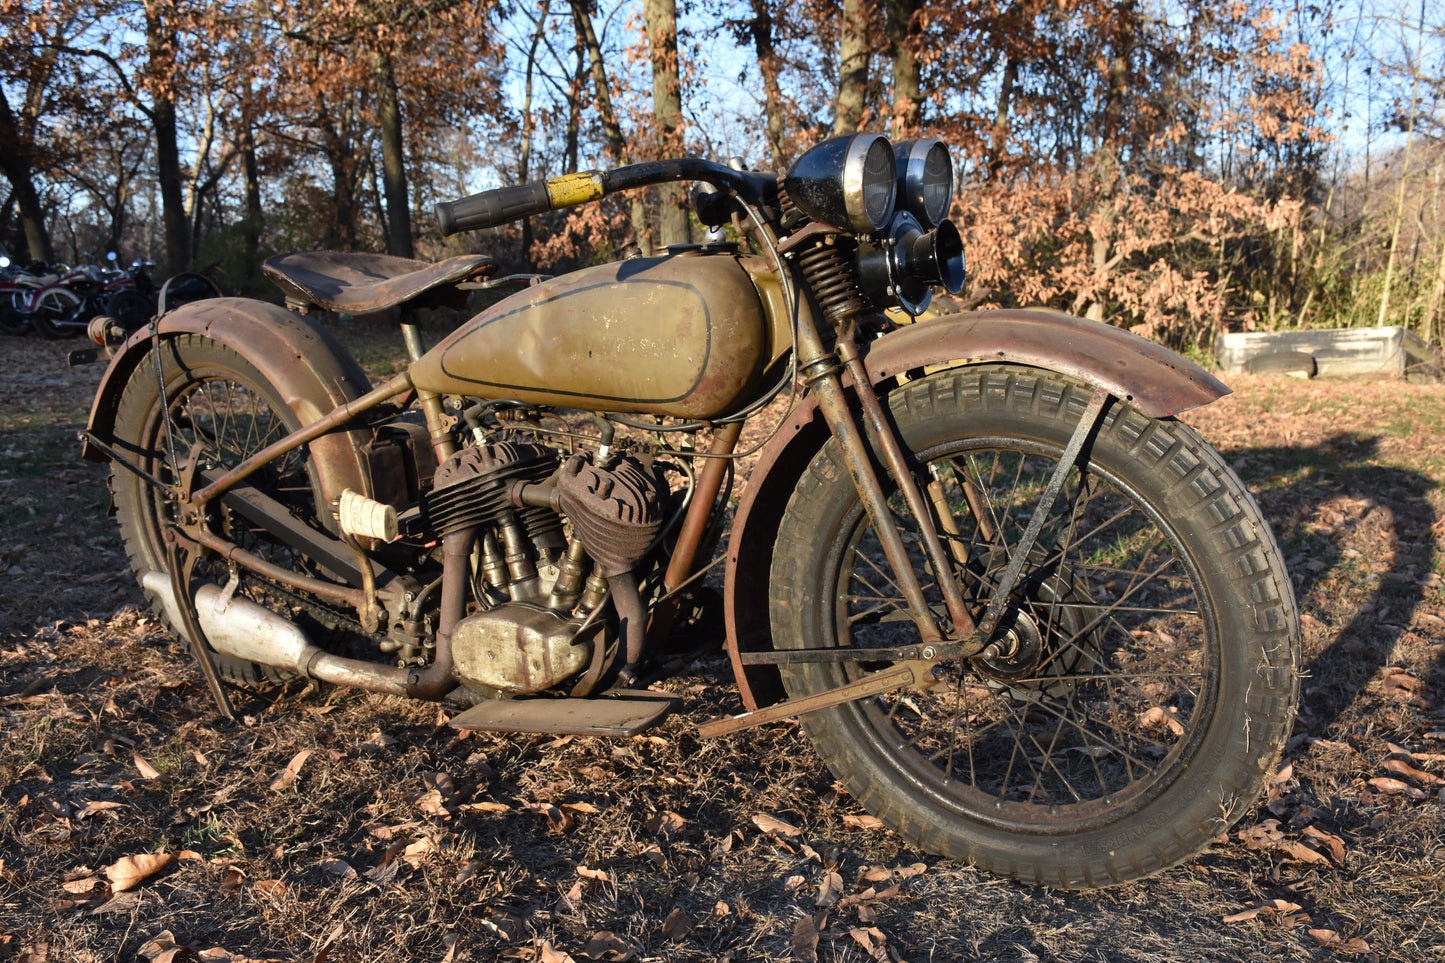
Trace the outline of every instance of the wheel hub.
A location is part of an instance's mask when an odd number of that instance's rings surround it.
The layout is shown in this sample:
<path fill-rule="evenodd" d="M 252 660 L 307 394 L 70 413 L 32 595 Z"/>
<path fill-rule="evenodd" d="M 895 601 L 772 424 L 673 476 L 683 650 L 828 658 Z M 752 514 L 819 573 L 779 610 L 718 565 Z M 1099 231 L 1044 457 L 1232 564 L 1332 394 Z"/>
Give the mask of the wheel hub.
<path fill-rule="evenodd" d="M 1009 627 L 995 635 L 991 645 L 999 654 L 978 659 L 976 664 L 981 671 L 994 678 L 1004 680 L 1027 678 L 1035 672 L 1044 653 L 1043 638 L 1035 621 L 1029 614 L 1011 608 L 1005 620 Z"/>

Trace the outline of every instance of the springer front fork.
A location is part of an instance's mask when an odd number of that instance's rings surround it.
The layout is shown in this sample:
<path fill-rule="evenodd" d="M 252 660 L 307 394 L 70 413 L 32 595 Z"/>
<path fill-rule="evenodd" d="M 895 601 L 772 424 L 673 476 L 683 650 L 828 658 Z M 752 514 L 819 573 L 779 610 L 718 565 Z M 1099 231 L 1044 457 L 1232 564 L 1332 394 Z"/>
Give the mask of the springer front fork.
<path fill-rule="evenodd" d="M 850 317 L 839 314 L 829 317 L 835 338 L 831 350 L 824 343 L 820 320 L 806 312 L 798 325 L 799 368 L 842 451 L 846 465 L 918 630 L 925 659 L 964 659 L 987 654 L 1018 577 L 1088 439 L 1099 424 L 1110 397 L 1102 388 L 1094 391 L 1020 540 L 1009 548 L 1009 563 L 993 597 L 983 606 L 971 608 L 952 572 L 968 562 L 965 547 L 954 538 L 946 548 L 940 530 L 956 536 L 953 516 L 936 485 L 921 487 L 872 383 L 855 339 Z M 949 623 L 944 628 L 928 602 L 893 512 L 888 507 L 884 485 L 873 465 L 881 464 L 916 524 L 928 568 L 934 573 Z M 986 514 L 965 479 L 970 509 L 986 526 Z M 851 389 L 864 427 L 860 432 L 848 394 Z M 852 388 L 843 385 L 845 372 Z"/>

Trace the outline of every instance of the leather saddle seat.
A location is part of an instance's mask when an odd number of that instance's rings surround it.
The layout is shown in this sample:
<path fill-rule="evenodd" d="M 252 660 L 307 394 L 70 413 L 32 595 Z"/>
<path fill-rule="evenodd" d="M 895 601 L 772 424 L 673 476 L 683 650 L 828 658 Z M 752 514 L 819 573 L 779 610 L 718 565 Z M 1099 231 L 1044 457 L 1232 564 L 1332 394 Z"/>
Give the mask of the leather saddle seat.
<path fill-rule="evenodd" d="M 271 257 L 263 263 L 263 271 L 285 294 L 288 306 L 304 311 L 311 306 L 348 315 L 360 315 L 378 312 L 406 303 L 435 288 L 486 278 L 497 270 L 497 262 L 486 254 L 461 255 L 433 263 L 374 253 L 321 251 L 293 253 Z"/>

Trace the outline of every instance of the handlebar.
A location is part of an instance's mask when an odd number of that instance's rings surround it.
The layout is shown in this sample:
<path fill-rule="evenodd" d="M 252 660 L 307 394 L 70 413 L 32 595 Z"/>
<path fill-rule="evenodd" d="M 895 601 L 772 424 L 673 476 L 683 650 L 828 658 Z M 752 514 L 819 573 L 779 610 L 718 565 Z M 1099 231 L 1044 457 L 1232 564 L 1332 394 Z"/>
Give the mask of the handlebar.
<path fill-rule="evenodd" d="M 672 181 L 695 180 L 706 182 L 735 194 L 747 203 L 762 204 L 768 201 L 769 192 L 776 192 L 776 178 L 774 174 L 742 171 L 700 158 L 682 158 L 627 165 L 607 171 L 590 171 L 568 174 L 542 181 L 493 189 L 453 201 L 440 202 L 435 207 L 442 236 L 501 225 L 524 217 L 594 201 L 618 191 Z"/>

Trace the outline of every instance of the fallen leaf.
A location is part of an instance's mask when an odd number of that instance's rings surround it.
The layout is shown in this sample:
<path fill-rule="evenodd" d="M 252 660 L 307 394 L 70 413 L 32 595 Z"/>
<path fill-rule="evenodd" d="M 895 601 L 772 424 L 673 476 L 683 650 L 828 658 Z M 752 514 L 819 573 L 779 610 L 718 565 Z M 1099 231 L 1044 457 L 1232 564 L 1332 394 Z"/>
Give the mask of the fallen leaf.
<path fill-rule="evenodd" d="M 1238 840 L 1251 850 L 1261 850 L 1273 848 L 1284 838 L 1283 834 L 1279 829 L 1279 820 L 1269 819 L 1260 824 L 1240 830 L 1236 833 Z"/>
<path fill-rule="evenodd" d="M 527 803 L 526 810 L 545 816 L 552 831 L 558 833 L 565 833 L 573 824 L 573 820 L 570 815 L 554 805 L 546 803 Z"/>
<path fill-rule="evenodd" d="M 798 921 L 794 929 L 792 940 L 793 957 L 801 963 L 817 963 L 817 950 L 821 929 L 826 918 L 821 915 L 817 917 L 805 916 Z"/>
<path fill-rule="evenodd" d="M 1420 790 L 1397 779 L 1386 777 L 1381 777 L 1369 780 L 1368 785 L 1380 792 L 1389 795 L 1403 795 L 1409 798 L 1418 800 L 1427 798 L 1427 794 Z"/>
<path fill-rule="evenodd" d="M 283 881 L 271 879 L 256 880 L 252 885 L 253 891 L 264 895 L 278 897 L 283 896 L 286 890 L 286 885 Z"/>
<path fill-rule="evenodd" d="M 151 876 L 176 862 L 176 855 L 169 853 L 159 853 L 124 857 L 111 866 L 105 868 L 104 873 L 111 882 L 113 891 L 119 893 L 133 888 Z"/>
<path fill-rule="evenodd" d="M 495 911 L 482 920 L 482 925 L 491 932 L 505 940 L 512 941 L 517 940 L 525 934 L 526 930 L 525 921 L 519 916 L 503 911 Z"/>
<path fill-rule="evenodd" d="M 92 916 L 96 915 L 116 913 L 130 913 L 139 905 L 139 894 L 132 892 L 124 892 L 116 894 L 103 904 L 89 912 Z"/>
<path fill-rule="evenodd" d="M 886 936 L 877 927 L 855 928 L 849 930 L 849 935 L 864 948 L 867 953 L 876 959 L 883 958 L 880 954 L 887 941 Z"/>
<path fill-rule="evenodd" d="M 1384 762 L 1383 767 L 1395 776 L 1410 779 L 1424 786 L 1433 786 L 1438 785 L 1445 781 L 1431 773 L 1415 768 L 1405 761 L 1398 759 L 1389 759 Z"/>
<path fill-rule="evenodd" d="M 543 941 L 538 957 L 539 963 L 576 963 L 575 959 L 568 953 L 555 949 L 549 941 Z"/>
<path fill-rule="evenodd" d="M 1299 911 L 1302 907 L 1298 904 L 1279 899 L 1274 899 L 1251 905 L 1243 910 L 1223 917 L 1221 922 L 1232 923 L 1252 920 L 1262 913 L 1284 914 Z"/>
<path fill-rule="evenodd" d="M 752 817 L 752 823 L 764 832 L 791 837 L 801 836 L 803 831 L 789 823 L 769 815 L 759 814 Z"/>
<path fill-rule="evenodd" d="M 441 792 L 436 789 L 432 789 L 415 798 L 415 803 L 420 810 L 428 815 L 447 818 L 451 816 Z"/>
<path fill-rule="evenodd" d="M 462 792 L 449 774 L 439 771 L 426 774 L 422 779 L 423 783 L 439 792 L 444 801 L 449 804 L 455 802 Z"/>
<path fill-rule="evenodd" d="M 1287 841 L 1275 845 L 1275 850 L 1284 854 L 1289 858 L 1306 863 L 1328 863 L 1329 859 L 1326 855 L 1311 848 L 1302 843 Z"/>
<path fill-rule="evenodd" d="M 356 870 L 346 861 L 339 859 L 324 860 L 317 864 L 320 869 L 329 874 L 339 876 L 343 878 L 353 878 L 358 875 Z"/>
<path fill-rule="evenodd" d="M 661 813 L 655 813 L 646 820 L 644 827 L 649 833 L 669 835 L 680 830 L 686 825 L 687 821 L 683 816 L 671 811 L 665 811 Z"/>
<path fill-rule="evenodd" d="M 1346 850 L 1344 840 L 1337 835 L 1320 830 L 1313 826 L 1306 826 L 1302 832 L 1306 838 L 1315 840 L 1324 846 L 1328 854 L 1337 865 L 1341 865 L 1345 862 Z"/>
<path fill-rule="evenodd" d="M 139 956 L 155 963 L 172 963 L 179 954 L 190 952 L 187 948 L 175 942 L 174 934 L 170 930 L 165 930 L 141 946 L 137 951 Z"/>
<path fill-rule="evenodd" d="M 360 743 L 359 748 L 365 752 L 380 752 L 396 744 L 396 739 L 376 729 L 364 742 Z"/>
<path fill-rule="evenodd" d="M 1139 721 L 1140 725 L 1146 728 L 1167 729 L 1173 736 L 1182 736 L 1185 730 L 1174 714 L 1160 706 L 1154 706 L 1140 716 Z"/>
<path fill-rule="evenodd" d="M 502 813 L 511 811 L 511 807 L 502 803 L 491 801 L 464 803 L 458 807 L 460 811 Z"/>
<path fill-rule="evenodd" d="M 848 828 L 873 830 L 885 828 L 882 821 L 871 815 L 856 816 L 851 814 L 845 814 L 842 819 L 844 824 Z"/>
<path fill-rule="evenodd" d="M 160 773 L 143 758 L 138 752 L 133 752 L 133 761 L 136 768 L 142 778 L 150 780 L 159 779 Z"/>
<path fill-rule="evenodd" d="M 273 779 L 269 787 L 271 791 L 275 792 L 284 790 L 293 786 L 303 765 L 313 753 L 313 749 L 306 749 L 300 751 L 293 757 L 284 770 Z"/>
<path fill-rule="evenodd" d="M 83 820 L 97 813 L 124 807 L 125 803 L 114 801 L 92 801 L 87 803 L 75 814 L 75 818 Z"/>
<path fill-rule="evenodd" d="M 586 814 L 598 814 L 602 811 L 590 804 L 582 801 L 577 803 L 562 803 L 561 808 L 571 811 Z"/>
<path fill-rule="evenodd" d="M 830 906 L 838 900 L 842 894 L 843 888 L 843 881 L 841 875 L 836 872 L 827 872 L 820 884 L 816 902 L 817 907 L 824 908 Z"/>
<path fill-rule="evenodd" d="M 618 963 L 638 959 L 639 949 L 610 931 L 600 931 L 593 934 L 586 945 L 578 953 L 590 960 Z"/>
<path fill-rule="evenodd" d="M 665 940 L 678 939 L 686 935 L 693 928 L 693 923 L 689 916 L 680 908 L 674 908 L 667 916 L 662 927 L 662 935 Z"/>
<path fill-rule="evenodd" d="M 430 856 L 438 851 L 438 847 L 435 841 L 429 837 L 423 837 L 406 846 L 403 852 L 403 858 L 414 868 L 419 868 Z"/>

